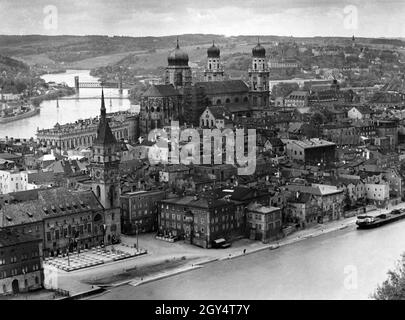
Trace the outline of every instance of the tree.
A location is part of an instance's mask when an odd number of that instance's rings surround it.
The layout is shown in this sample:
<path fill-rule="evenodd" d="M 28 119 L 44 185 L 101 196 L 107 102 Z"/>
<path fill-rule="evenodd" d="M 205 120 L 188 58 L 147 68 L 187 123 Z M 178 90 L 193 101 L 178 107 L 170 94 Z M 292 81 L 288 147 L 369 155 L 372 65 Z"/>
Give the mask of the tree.
<path fill-rule="evenodd" d="M 382 284 L 378 286 L 376 290 L 371 296 L 373 299 L 380 300 L 404 300 L 405 298 L 405 252 L 402 256 L 402 260 L 399 260 L 394 270 L 388 271 L 388 278 Z"/>

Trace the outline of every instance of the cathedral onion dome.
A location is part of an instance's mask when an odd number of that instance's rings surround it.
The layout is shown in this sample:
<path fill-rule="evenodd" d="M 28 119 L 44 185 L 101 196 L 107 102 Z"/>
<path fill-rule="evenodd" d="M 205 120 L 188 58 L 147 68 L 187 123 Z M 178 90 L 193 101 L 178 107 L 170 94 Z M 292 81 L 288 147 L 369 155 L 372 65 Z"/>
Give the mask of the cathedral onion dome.
<path fill-rule="evenodd" d="M 175 49 L 169 54 L 168 58 L 168 62 L 169 66 L 188 66 L 188 64 L 189 58 L 187 53 L 180 49 L 178 41 L 178 38 L 177 40 L 177 45 Z"/>
<path fill-rule="evenodd" d="M 252 53 L 253 57 L 261 58 L 265 58 L 266 52 L 265 48 L 262 46 L 261 45 L 259 41 L 258 40 L 258 44 L 252 49 Z"/>
<path fill-rule="evenodd" d="M 212 46 L 207 49 L 207 52 L 208 58 L 219 58 L 220 56 L 220 50 L 219 48 L 215 46 L 214 41 L 212 45 Z"/>

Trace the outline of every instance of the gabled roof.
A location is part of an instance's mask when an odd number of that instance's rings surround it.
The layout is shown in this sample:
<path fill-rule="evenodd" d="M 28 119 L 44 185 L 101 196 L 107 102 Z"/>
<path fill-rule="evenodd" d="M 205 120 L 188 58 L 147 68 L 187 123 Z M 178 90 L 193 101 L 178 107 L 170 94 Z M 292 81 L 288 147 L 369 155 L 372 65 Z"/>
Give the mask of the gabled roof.
<path fill-rule="evenodd" d="M 223 80 L 225 81 L 203 82 L 197 82 L 195 83 L 195 87 L 200 87 L 204 88 L 205 94 L 210 95 L 221 94 L 234 93 L 238 93 L 243 92 L 248 93 L 249 89 L 245 82 L 241 80 Z"/>
<path fill-rule="evenodd" d="M 373 110 L 368 106 L 363 105 L 359 106 L 352 107 L 355 108 L 361 113 L 364 114 L 372 114 L 373 112 Z"/>
<path fill-rule="evenodd" d="M 225 106 L 210 106 L 206 108 L 211 112 L 215 119 L 225 119 L 226 117 L 230 118 L 231 116 L 231 114 Z"/>
<path fill-rule="evenodd" d="M 180 93 L 171 85 L 151 85 L 147 90 L 147 91 L 143 93 L 143 97 L 161 97 L 174 96 L 178 96 Z"/>

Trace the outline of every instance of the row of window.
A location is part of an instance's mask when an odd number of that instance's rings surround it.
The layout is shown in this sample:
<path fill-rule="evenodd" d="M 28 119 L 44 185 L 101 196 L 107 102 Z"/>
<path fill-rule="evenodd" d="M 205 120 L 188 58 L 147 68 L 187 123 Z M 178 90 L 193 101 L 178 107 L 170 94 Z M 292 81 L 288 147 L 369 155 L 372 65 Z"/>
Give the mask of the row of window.
<path fill-rule="evenodd" d="M 15 276 L 19 274 L 25 274 L 29 272 L 31 272 L 38 271 L 40 267 L 38 264 L 35 264 L 31 266 L 24 266 L 20 268 L 14 268 L 7 271 L 8 270 L 2 271 L 0 273 L 0 279 L 6 278 L 10 276 Z"/>
<path fill-rule="evenodd" d="M 56 229 L 52 232 L 47 232 L 46 237 L 47 241 L 58 240 L 61 238 L 65 238 L 69 236 L 76 236 L 78 230 L 79 234 L 79 235 L 83 235 L 85 232 L 90 234 L 91 232 L 92 234 L 92 225 L 89 223 L 85 225 L 80 225 L 78 228 L 74 227 L 68 226 L 68 228 L 64 228 Z M 101 224 L 99 227 L 100 232 L 103 232 L 103 227 Z M 97 228 L 94 228 L 94 233 L 97 234 L 98 230 Z"/>

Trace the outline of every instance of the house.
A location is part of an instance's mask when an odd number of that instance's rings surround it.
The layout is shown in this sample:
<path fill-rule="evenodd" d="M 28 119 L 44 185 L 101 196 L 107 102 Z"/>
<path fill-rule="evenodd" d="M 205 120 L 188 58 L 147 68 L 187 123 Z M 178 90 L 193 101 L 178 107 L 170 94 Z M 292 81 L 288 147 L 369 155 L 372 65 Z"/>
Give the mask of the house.
<path fill-rule="evenodd" d="M 362 105 L 358 106 L 355 106 L 351 108 L 348 112 L 348 118 L 352 119 L 361 120 L 371 119 L 374 112 L 373 111 L 370 107 Z"/>
<path fill-rule="evenodd" d="M 308 106 L 309 91 L 293 91 L 284 98 L 284 103 L 283 107 L 286 107 L 303 108 Z"/>
<path fill-rule="evenodd" d="M 122 234 L 134 234 L 138 232 L 152 232 L 157 230 L 158 224 L 158 202 L 165 198 L 165 192 L 160 190 L 150 191 L 141 190 L 139 191 L 131 192 L 120 195 L 121 220 Z"/>
<path fill-rule="evenodd" d="M 208 197 L 186 196 L 184 197 L 167 199 L 160 202 L 159 229 L 159 234 L 165 236 L 182 238 L 188 243 L 205 248 L 211 248 L 214 242 L 222 239 L 229 240 L 243 236 L 245 231 L 244 215 L 243 206 L 230 201 Z"/>
<path fill-rule="evenodd" d="M 303 228 L 313 225 L 317 223 L 322 220 L 322 216 L 321 209 L 315 196 L 310 193 L 297 191 L 295 192 L 291 192 L 290 196 L 287 199 L 287 211 L 286 209 L 287 222 L 294 222 Z"/>
<path fill-rule="evenodd" d="M 183 164 L 175 164 L 171 165 L 168 165 L 164 166 L 164 168 L 159 171 L 159 181 L 162 182 L 166 182 L 170 183 L 174 182 L 177 178 L 184 177 L 182 176 L 187 175 L 190 173 L 191 167 L 187 166 Z"/>
<path fill-rule="evenodd" d="M 317 217 L 317 222 L 322 222 L 340 219 L 343 213 L 343 204 L 344 194 L 343 190 L 340 190 L 335 186 L 320 184 L 312 184 L 311 186 L 301 185 L 297 185 L 289 184 L 283 187 L 286 191 L 295 192 L 299 192 L 308 193 L 314 196 L 317 201 L 319 208 L 321 208 L 322 215 Z"/>
<path fill-rule="evenodd" d="M 105 243 L 111 243 L 120 238 L 120 217 L 109 211 L 105 210 L 92 191 L 71 191 L 62 187 L 58 188 L 40 189 L 32 194 L 28 200 L 9 203 L 0 207 L 0 228 L 35 236 L 43 241 L 43 253 L 45 257 L 57 255 L 69 250 L 90 248 Z"/>
<path fill-rule="evenodd" d="M 22 292 L 26 292 L 39 289 L 42 287 L 44 280 L 42 258 L 42 239 L 30 235 L 9 231 L 11 230 L 0 229 L 0 295 L 15 294 Z"/>
<path fill-rule="evenodd" d="M 246 212 L 247 220 L 247 231 L 250 239 L 255 240 L 259 240 L 265 243 L 278 238 L 282 235 L 281 228 L 282 224 L 281 209 L 277 207 L 267 206 L 262 205 L 255 202 L 253 202 L 247 206 L 247 214 Z"/>
<path fill-rule="evenodd" d="M 232 127 L 233 125 L 231 120 L 232 116 L 231 114 L 225 106 L 208 106 L 200 116 L 200 123 L 201 127 L 205 128 L 209 128 L 213 129 L 214 128 L 223 129 L 226 127 Z"/>
<path fill-rule="evenodd" d="M 326 164 L 335 161 L 336 153 L 336 144 L 332 142 L 317 138 L 315 138 L 308 140 L 302 140 L 282 139 L 286 149 L 286 154 L 290 159 L 294 160 L 308 164 L 316 164 L 320 163 Z"/>
<path fill-rule="evenodd" d="M 284 144 L 280 138 L 274 137 L 269 137 L 271 138 L 267 139 L 264 145 L 264 151 L 269 151 L 274 155 L 280 155 L 284 154 Z"/>

